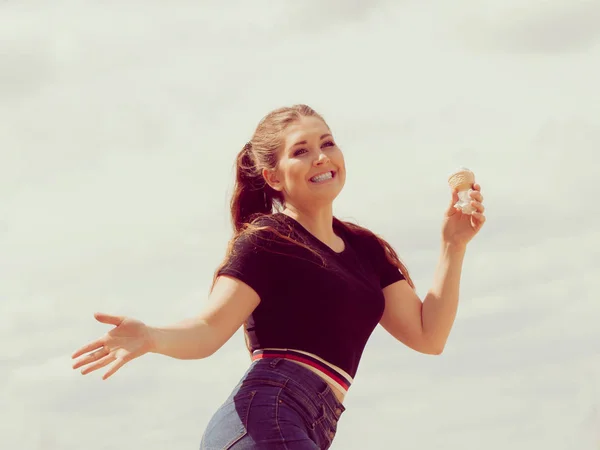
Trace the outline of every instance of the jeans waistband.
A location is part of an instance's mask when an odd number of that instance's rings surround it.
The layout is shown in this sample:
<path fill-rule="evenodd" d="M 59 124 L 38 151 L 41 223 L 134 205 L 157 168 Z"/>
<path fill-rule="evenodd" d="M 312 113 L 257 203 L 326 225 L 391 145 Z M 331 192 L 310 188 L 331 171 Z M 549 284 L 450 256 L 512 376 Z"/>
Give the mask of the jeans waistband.
<path fill-rule="evenodd" d="M 353 381 L 351 377 L 346 373 L 336 369 L 315 355 L 306 352 L 290 349 L 256 349 L 252 355 L 252 360 L 267 358 L 283 358 L 295 361 L 314 370 L 318 371 L 321 375 L 343 393 L 347 392 Z"/>
<path fill-rule="evenodd" d="M 266 371 L 278 374 L 288 379 L 287 384 L 292 383 L 295 389 L 302 391 L 310 400 L 317 396 L 324 402 L 338 420 L 345 409 L 344 405 L 338 400 L 330 386 L 322 379 L 317 375 L 306 368 L 292 361 L 282 358 L 270 358 L 268 359 L 258 359 L 253 361 L 245 377 L 246 380 L 251 380 L 255 375 L 260 378 L 260 372 Z"/>

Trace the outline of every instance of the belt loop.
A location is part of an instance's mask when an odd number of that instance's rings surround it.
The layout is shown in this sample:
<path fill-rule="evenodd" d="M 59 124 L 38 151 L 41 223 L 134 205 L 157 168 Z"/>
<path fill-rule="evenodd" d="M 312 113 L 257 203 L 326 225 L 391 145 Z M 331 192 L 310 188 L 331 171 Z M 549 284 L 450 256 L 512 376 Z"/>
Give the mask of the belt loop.
<path fill-rule="evenodd" d="M 272 358 L 269 364 L 269 365 L 271 368 L 275 368 L 281 360 L 281 358 Z"/>

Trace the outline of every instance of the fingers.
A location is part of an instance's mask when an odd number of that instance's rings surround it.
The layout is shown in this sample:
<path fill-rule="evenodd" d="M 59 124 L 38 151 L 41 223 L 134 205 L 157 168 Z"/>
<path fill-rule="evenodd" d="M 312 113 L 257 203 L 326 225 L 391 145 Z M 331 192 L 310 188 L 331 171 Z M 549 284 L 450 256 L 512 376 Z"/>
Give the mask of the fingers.
<path fill-rule="evenodd" d="M 124 318 L 124 317 L 120 316 L 116 316 L 98 312 L 94 314 L 95 319 L 102 323 L 118 326 L 123 322 Z"/>
<path fill-rule="evenodd" d="M 84 368 L 81 372 L 84 375 L 103 367 L 109 364 L 114 361 L 116 358 L 112 353 L 103 357 L 94 363 Z"/>
<path fill-rule="evenodd" d="M 96 350 L 92 353 L 74 363 L 72 367 L 74 370 L 84 365 L 89 364 L 107 355 L 109 351 L 105 347 L 101 347 L 101 348 Z"/>
<path fill-rule="evenodd" d="M 474 200 L 481 202 L 483 202 L 483 197 L 480 191 L 476 190 L 472 190 L 469 192 L 469 196 Z"/>
<path fill-rule="evenodd" d="M 100 338 L 86 345 L 78 350 L 72 354 L 72 360 L 86 353 L 96 350 L 104 345 L 104 338 Z M 116 326 L 120 325 L 124 321 L 124 317 L 120 316 L 116 316 L 103 313 L 95 313 L 94 316 L 99 322 L 107 324 L 111 324 Z"/>
<path fill-rule="evenodd" d="M 105 380 L 111 376 L 118 370 L 126 363 L 126 360 L 118 358 L 117 358 L 115 362 L 105 374 L 103 375 L 102 379 Z"/>
<path fill-rule="evenodd" d="M 471 201 L 470 204 L 472 206 L 476 209 L 477 212 L 482 213 L 485 211 L 485 207 L 480 202 L 476 201 Z"/>
<path fill-rule="evenodd" d="M 86 365 L 88 366 L 81 370 L 81 374 L 85 375 L 96 370 L 108 365 L 108 364 L 113 363 L 109 369 L 102 377 L 103 381 L 111 376 L 123 366 L 130 358 L 126 356 L 124 357 L 118 357 L 115 353 L 111 353 L 103 347 L 103 348 L 97 350 L 74 364 L 72 369 L 76 369 L 82 366 Z"/>
<path fill-rule="evenodd" d="M 104 380 L 114 373 L 126 362 L 115 356 L 114 352 L 111 353 L 105 346 L 105 336 L 82 347 L 72 354 L 72 359 L 77 358 L 87 353 L 92 352 L 73 364 L 73 370 L 86 365 L 80 372 L 84 375 L 105 366 L 112 362 L 117 361 L 103 377 Z M 95 319 L 102 323 L 118 326 L 123 322 L 125 318 L 121 316 L 116 316 L 98 312 L 94 314 Z"/>
<path fill-rule="evenodd" d="M 473 199 L 470 203 L 476 210 L 477 212 L 482 213 L 486 210 L 482 203 L 483 201 L 483 197 L 480 191 L 480 187 L 478 184 L 474 184 L 472 189 L 469 193 L 470 198 Z"/>
<path fill-rule="evenodd" d="M 477 212 L 474 212 L 471 216 L 471 225 L 477 230 L 482 227 L 486 220 L 485 214 Z"/>
<path fill-rule="evenodd" d="M 78 358 L 80 356 L 86 353 L 96 350 L 100 348 L 103 348 L 104 344 L 103 340 L 102 338 L 94 341 L 86 345 L 78 350 L 72 355 L 72 359 Z"/>
<path fill-rule="evenodd" d="M 469 195 L 472 199 L 477 201 L 479 202 L 483 202 L 483 197 L 480 191 L 472 190 L 471 190 L 469 194 Z"/>

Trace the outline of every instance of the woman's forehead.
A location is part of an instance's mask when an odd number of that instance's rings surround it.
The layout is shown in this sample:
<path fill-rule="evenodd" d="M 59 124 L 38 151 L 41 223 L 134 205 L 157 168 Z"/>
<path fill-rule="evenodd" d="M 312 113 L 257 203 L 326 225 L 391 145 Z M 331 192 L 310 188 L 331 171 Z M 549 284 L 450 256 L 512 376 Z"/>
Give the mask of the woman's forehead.
<path fill-rule="evenodd" d="M 289 147 L 300 141 L 317 138 L 318 140 L 322 135 L 331 133 L 328 127 L 321 119 L 314 117 L 303 117 L 303 118 L 289 125 L 284 132 L 284 137 L 285 147 Z"/>

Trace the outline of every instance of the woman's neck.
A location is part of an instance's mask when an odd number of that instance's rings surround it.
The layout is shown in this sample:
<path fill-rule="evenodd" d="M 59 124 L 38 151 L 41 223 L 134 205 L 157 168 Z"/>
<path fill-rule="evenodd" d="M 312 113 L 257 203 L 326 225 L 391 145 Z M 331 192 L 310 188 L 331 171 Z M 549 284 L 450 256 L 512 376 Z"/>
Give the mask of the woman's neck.
<path fill-rule="evenodd" d="M 333 229 L 333 211 L 331 206 L 317 210 L 308 211 L 297 208 L 292 205 L 286 205 L 282 213 L 292 218 L 302 225 L 303 227 L 318 239 L 327 245 L 332 248 L 339 248 L 340 244 L 340 239 L 335 233 Z"/>

